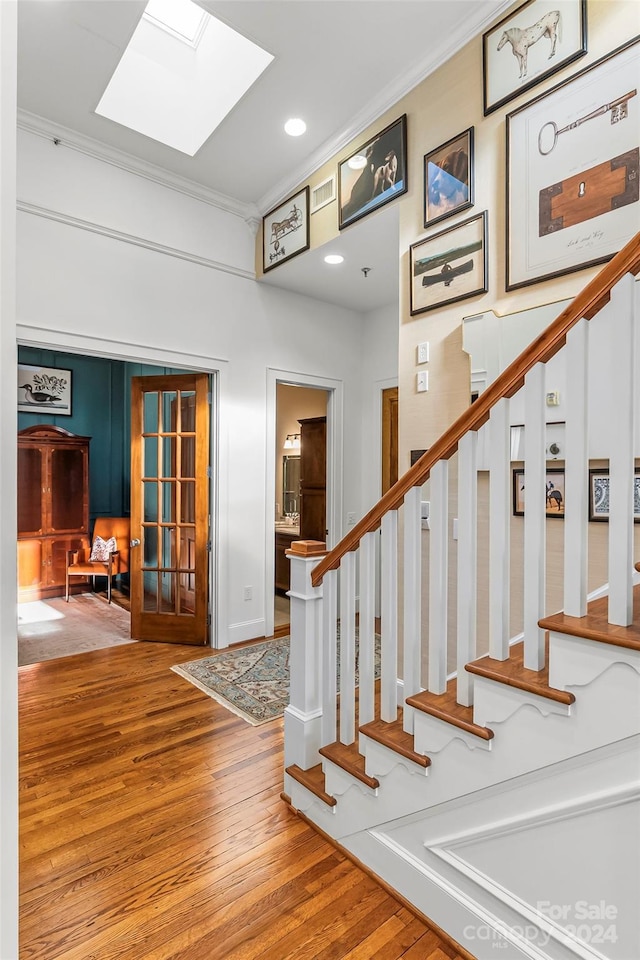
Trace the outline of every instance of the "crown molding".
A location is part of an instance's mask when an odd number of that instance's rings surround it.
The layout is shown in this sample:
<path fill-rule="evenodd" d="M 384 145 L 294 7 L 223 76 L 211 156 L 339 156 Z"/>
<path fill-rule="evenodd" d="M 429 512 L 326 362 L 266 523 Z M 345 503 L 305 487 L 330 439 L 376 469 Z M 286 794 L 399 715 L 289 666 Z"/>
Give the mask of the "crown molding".
<path fill-rule="evenodd" d="M 350 125 L 334 137 L 327 141 L 302 164 L 284 178 L 258 201 L 257 206 L 264 215 L 288 196 L 296 187 L 310 178 L 314 172 L 328 162 L 386 112 L 447 61 L 465 45 L 477 36 L 504 11 L 513 5 L 513 0 L 496 0 L 493 10 L 487 14 L 485 4 L 480 5 L 484 15 L 470 18 L 449 34 L 446 44 L 441 44 L 435 52 L 422 59 L 389 84 L 356 115 Z"/>
<path fill-rule="evenodd" d="M 259 216 L 257 206 L 251 203 L 245 203 L 217 192 L 205 186 L 96 140 L 64 126 L 23 110 L 17 110 L 17 125 L 19 129 L 63 145 L 85 155 L 117 167 L 127 172 L 144 178 L 192 198 L 249 221 Z"/>
<path fill-rule="evenodd" d="M 157 253 L 188 261 L 198 265 L 246 279 L 253 280 L 257 279 L 254 272 L 197 255 L 190 252 L 155 242 L 90 221 L 86 221 L 66 214 L 24 201 L 17 200 L 17 210 L 32 215 L 47 219 L 113 239 L 147 249 Z"/>

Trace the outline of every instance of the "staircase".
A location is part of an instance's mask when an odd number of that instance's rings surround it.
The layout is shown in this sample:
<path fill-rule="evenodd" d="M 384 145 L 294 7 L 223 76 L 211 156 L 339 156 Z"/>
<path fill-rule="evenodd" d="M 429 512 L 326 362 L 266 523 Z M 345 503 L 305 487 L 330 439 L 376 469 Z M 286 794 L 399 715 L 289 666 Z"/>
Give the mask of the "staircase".
<path fill-rule="evenodd" d="M 638 960 L 640 953 L 637 905 L 640 899 L 640 580 L 634 565 L 635 518 L 640 520 L 640 482 L 635 479 L 640 456 L 640 299 L 634 278 L 640 269 L 640 233 L 505 371 L 333 550 L 307 540 L 293 545 L 291 553 L 291 695 L 285 718 L 285 791 L 291 805 L 455 941 L 471 957 Z M 548 516 L 545 411 L 548 369 L 564 364 L 566 403 L 563 510 L 563 558 L 547 547 Z M 524 517 L 514 521 L 510 403 L 524 409 Z M 607 583 L 588 594 L 590 560 L 604 549 Z M 561 578 L 563 613 L 547 610 L 548 578 Z M 595 462 L 608 499 L 595 501 L 589 471 Z M 429 534 L 423 534 L 421 502 L 429 498 Z M 450 534 L 454 515 L 458 532 L 457 545 Z M 484 485 L 488 515 L 480 513 Z M 604 396 L 610 411 L 602 423 Z M 521 554 L 511 546 L 521 536 Z"/>

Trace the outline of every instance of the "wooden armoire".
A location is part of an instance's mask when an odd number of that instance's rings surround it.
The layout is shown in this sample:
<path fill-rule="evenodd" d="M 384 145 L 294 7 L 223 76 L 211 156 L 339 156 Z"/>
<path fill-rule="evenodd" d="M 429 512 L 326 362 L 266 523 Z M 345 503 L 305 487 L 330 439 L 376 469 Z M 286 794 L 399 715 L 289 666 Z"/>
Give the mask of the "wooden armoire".
<path fill-rule="evenodd" d="M 300 494 L 300 539 L 326 542 L 326 466 L 327 462 L 326 451 L 326 417 L 314 417 L 300 420 Z"/>
<path fill-rule="evenodd" d="M 18 432 L 18 596 L 21 601 L 35 600 L 64 594 L 68 550 L 89 549 L 89 437 L 77 436 L 62 428 L 53 425 L 39 424 Z M 75 580 L 74 591 L 85 589 L 85 582 Z"/>

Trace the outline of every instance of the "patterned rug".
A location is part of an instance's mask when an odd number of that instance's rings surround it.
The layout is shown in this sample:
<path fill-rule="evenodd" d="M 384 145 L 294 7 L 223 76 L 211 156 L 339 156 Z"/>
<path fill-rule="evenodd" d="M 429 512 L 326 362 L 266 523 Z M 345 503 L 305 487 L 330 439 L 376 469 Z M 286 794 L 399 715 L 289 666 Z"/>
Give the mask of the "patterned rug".
<path fill-rule="evenodd" d="M 289 702 L 289 637 L 287 636 L 173 666 L 171 669 L 231 711 L 253 725 L 258 725 L 283 716 L 285 708 Z M 376 635 L 375 660 L 375 677 L 380 677 L 380 637 Z M 358 649 L 356 640 L 356 684 L 358 681 Z"/>

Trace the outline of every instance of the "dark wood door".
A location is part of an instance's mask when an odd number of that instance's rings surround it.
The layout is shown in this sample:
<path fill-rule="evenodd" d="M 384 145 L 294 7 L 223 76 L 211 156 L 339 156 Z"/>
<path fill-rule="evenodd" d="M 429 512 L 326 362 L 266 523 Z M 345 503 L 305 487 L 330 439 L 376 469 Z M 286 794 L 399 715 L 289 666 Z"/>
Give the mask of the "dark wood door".
<path fill-rule="evenodd" d="M 300 538 L 325 542 L 327 533 L 326 520 L 326 416 L 300 420 L 301 432 L 300 441 L 301 445 L 300 458 L 300 497 L 301 501 L 300 518 Z"/>
<path fill-rule="evenodd" d="M 382 390 L 382 474 L 381 491 L 383 495 L 398 481 L 398 387 L 393 387 Z"/>

